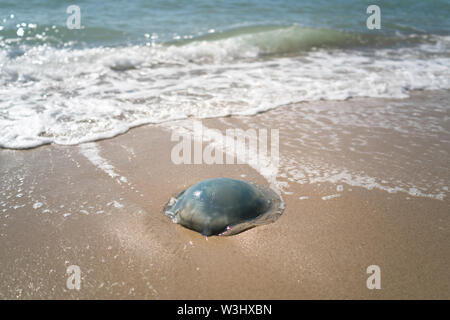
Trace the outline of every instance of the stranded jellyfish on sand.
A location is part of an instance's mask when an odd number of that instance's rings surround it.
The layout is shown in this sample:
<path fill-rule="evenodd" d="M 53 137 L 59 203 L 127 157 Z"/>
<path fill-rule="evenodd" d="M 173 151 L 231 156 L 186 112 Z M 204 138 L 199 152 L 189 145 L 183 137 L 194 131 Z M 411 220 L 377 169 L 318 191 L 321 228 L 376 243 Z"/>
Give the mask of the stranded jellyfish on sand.
<path fill-rule="evenodd" d="M 217 178 L 197 183 L 170 200 L 164 209 L 164 213 L 174 222 L 207 236 L 214 235 L 232 235 L 256 226 L 273 222 L 280 216 L 284 208 L 282 198 L 272 190 L 258 185 L 240 180 L 225 178 Z"/>

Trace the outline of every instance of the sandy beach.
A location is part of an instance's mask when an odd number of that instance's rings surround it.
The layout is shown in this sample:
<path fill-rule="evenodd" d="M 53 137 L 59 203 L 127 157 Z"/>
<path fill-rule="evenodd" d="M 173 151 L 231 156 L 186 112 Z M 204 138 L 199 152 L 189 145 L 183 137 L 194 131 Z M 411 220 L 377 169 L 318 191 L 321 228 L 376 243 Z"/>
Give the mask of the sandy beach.
<path fill-rule="evenodd" d="M 450 250 L 449 153 L 448 90 L 437 91 L 415 92 L 407 99 L 358 98 L 340 102 L 330 101 L 308 102 L 285 106 L 250 117 L 230 117 L 202 120 L 203 126 L 223 131 L 227 128 L 275 128 L 279 130 L 279 169 L 272 181 L 248 164 L 173 164 L 171 152 L 176 143 L 170 140 L 175 128 L 190 128 L 193 119 L 137 127 L 115 138 L 71 146 L 47 145 L 27 150 L 0 149 L 0 298 L 9 299 L 343 299 L 450 299 Z M 217 176 L 243 179 L 267 186 L 276 181 L 286 205 L 283 215 L 274 223 L 258 227 L 230 237 L 205 237 L 174 223 L 162 213 L 163 208 L 170 198 L 196 182 Z M 375 264 L 381 268 L 381 290 L 368 290 L 366 268 Z M 66 268 L 76 264 L 81 270 L 81 290 L 68 290 Z"/>

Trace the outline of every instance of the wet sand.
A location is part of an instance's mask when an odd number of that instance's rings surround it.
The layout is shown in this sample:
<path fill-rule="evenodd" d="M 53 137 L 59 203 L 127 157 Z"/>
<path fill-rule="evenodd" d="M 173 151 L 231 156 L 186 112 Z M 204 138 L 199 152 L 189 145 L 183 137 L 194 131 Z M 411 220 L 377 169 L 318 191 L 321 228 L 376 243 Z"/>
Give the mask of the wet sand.
<path fill-rule="evenodd" d="M 175 165 L 171 160 L 171 151 L 176 142 L 170 141 L 173 127 L 190 125 L 191 120 L 139 127 L 115 138 L 77 146 L 50 145 L 28 150 L 0 150 L 0 298 L 13 299 L 272 299 L 381 299 L 450 298 L 450 249 L 450 209 L 447 186 L 427 187 L 426 176 L 440 177 L 445 186 L 449 182 L 448 155 L 450 151 L 445 110 L 426 109 L 430 117 L 442 118 L 446 127 L 439 129 L 431 122 L 428 136 L 419 128 L 405 133 L 377 123 L 352 127 L 344 122 L 334 122 L 325 112 L 344 106 L 357 119 L 362 104 L 367 112 L 387 104 L 384 99 L 356 99 L 342 102 L 316 102 L 284 107 L 252 117 L 235 117 L 202 120 L 207 128 L 280 128 L 280 169 L 277 177 L 286 206 L 284 213 L 275 223 L 258 227 L 230 237 L 205 237 L 171 222 L 161 211 L 171 197 L 200 180 L 217 177 L 231 177 L 268 185 L 267 177 L 248 165 Z M 331 172 L 344 168 L 349 175 L 358 172 L 383 179 L 384 173 L 398 183 L 399 189 L 366 179 L 359 185 L 342 174 L 338 178 L 325 174 L 327 163 Z M 82 274 L 80 290 L 68 290 L 66 269 L 70 264 L 79 266 Z M 366 267 L 377 264 L 381 269 L 381 290 L 368 290 Z M 448 91 L 435 101 L 427 94 L 417 93 L 408 101 L 419 107 L 423 101 L 445 103 Z M 305 115 L 319 115 L 324 112 L 321 124 Z M 409 148 L 396 148 L 412 140 L 416 143 Z M 295 169 L 301 167 L 310 174 L 302 177 Z M 417 181 L 419 192 L 408 186 Z M 322 124 L 328 120 L 330 131 L 325 130 Z M 407 114 L 418 110 L 401 109 Z M 417 121 L 430 119 L 421 115 Z"/>

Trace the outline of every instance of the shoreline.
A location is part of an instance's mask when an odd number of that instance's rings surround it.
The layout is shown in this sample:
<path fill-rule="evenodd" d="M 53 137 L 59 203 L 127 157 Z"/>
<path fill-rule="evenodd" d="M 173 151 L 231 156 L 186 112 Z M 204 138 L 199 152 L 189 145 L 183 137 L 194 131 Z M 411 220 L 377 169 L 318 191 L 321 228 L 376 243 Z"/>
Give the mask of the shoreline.
<path fill-rule="evenodd" d="M 450 89 L 427 89 L 423 90 L 419 89 L 415 89 L 411 90 L 408 90 L 409 96 L 400 98 L 388 97 L 357 96 L 344 99 L 308 100 L 288 103 L 272 107 L 249 114 L 229 114 L 214 116 L 207 116 L 200 118 L 194 118 L 190 116 L 186 118 L 164 120 L 159 122 L 145 121 L 137 124 L 133 124 L 123 132 L 107 134 L 103 137 L 100 137 L 84 140 L 74 143 L 65 143 L 47 142 L 35 146 L 15 148 L 4 147 L 0 146 L 0 150 L 31 150 L 46 146 L 76 146 L 88 143 L 93 143 L 111 139 L 127 134 L 131 131 L 138 128 L 148 126 L 163 127 L 168 125 L 191 121 L 193 119 L 200 121 L 204 121 L 218 119 L 235 118 L 239 119 L 253 117 L 278 110 L 279 109 L 311 104 L 319 104 L 323 102 L 340 104 L 349 101 L 353 101 L 355 102 L 369 100 L 392 101 L 399 100 L 399 101 L 411 99 L 422 94 L 431 95 L 435 92 L 439 94 L 445 93 L 450 91 Z"/>

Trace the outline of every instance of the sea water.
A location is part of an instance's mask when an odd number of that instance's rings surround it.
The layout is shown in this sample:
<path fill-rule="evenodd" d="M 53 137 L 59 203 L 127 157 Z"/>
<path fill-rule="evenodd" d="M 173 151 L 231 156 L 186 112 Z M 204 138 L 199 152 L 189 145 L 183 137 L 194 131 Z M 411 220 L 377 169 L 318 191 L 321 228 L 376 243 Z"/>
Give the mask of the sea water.
<path fill-rule="evenodd" d="M 138 0 L 116 1 L 21 1 L 1 0 L 0 5 L 0 147 L 16 149 L 36 147 L 48 143 L 75 144 L 118 135 L 137 125 L 193 117 L 199 118 L 232 115 L 250 115 L 295 102 L 321 100 L 342 100 L 354 97 L 406 98 L 412 90 L 450 89 L 450 1 L 304 1 L 228 0 L 224 1 Z M 381 11 L 381 29 L 367 29 L 367 6 L 377 4 Z M 72 15 L 66 10 L 72 4 L 80 8 L 80 29 L 68 29 L 67 19 Z"/>

